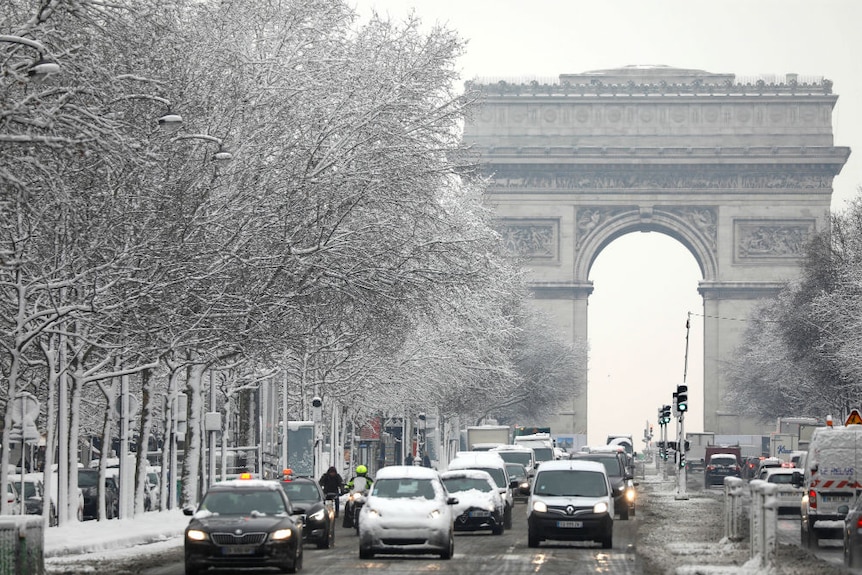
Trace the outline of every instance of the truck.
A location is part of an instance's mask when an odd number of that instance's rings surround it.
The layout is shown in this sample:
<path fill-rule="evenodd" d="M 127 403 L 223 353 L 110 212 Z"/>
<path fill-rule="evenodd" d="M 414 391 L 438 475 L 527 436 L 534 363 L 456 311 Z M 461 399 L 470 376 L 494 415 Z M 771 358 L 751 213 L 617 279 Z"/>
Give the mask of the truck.
<path fill-rule="evenodd" d="M 706 462 L 706 446 L 714 444 L 715 432 L 690 432 L 686 434 L 686 470 L 694 472 L 703 472 Z"/>
<path fill-rule="evenodd" d="M 482 425 L 478 426 L 470 426 L 466 428 L 466 451 L 487 451 L 497 446 L 510 444 L 510 431 L 508 426 L 500 425 Z"/>
<path fill-rule="evenodd" d="M 846 512 L 842 507 L 852 506 L 862 483 L 862 424 L 816 428 L 811 437 L 803 469 L 794 472 L 793 485 L 802 488 L 807 497 L 800 498 L 801 541 L 804 547 L 817 550 L 819 539 L 839 539 L 843 538 L 844 516 Z"/>
<path fill-rule="evenodd" d="M 533 449 L 536 465 L 544 461 L 551 461 L 556 459 L 555 447 L 554 442 L 550 434 L 546 432 L 542 432 L 533 434 L 514 437 L 514 444 L 528 447 Z"/>

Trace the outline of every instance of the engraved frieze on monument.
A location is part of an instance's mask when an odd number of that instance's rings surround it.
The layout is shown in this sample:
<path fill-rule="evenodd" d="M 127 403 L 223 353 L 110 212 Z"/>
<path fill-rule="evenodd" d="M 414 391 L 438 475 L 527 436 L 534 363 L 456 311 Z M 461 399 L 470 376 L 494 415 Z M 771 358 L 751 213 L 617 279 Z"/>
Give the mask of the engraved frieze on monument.
<path fill-rule="evenodd" d="M 800 259 L 803 255 L 805 245 L 815 231 L 815 219 L 776 220 L 766 219 L 734 219 L 735 261 L 753 263 L 758 261 L 773 260 Z"/>
<path fill-rule="evenodd" d="M 717 221 L 718 223 L 717 209 L 713 207 L 703 206 L 683 206 L 681 207 L 658 207 L 656 211 L 661 211 L 672 214 L 692 225 L 705 241 L 707 246 L 715 252 L 717 241 Z"/>
<path fill-rule="evenodd" d="M 559 231 L 560 223 L 559 218 L 499 218 L 496 223 L 495 227 L 502 236 L 504 244 L 508 250 L 535 263 L 544 263 L 551 264 L 559 262 Z"/>
<path fill-rule="evenodd" d="M 575 238 L 575 247 L 579 247 L 586 237 L 596 229 L 618 215 L 631 212 L 638 209 L 635 207 L 615 207 L 593 206 L 585 206 L 577 208 Z"/>

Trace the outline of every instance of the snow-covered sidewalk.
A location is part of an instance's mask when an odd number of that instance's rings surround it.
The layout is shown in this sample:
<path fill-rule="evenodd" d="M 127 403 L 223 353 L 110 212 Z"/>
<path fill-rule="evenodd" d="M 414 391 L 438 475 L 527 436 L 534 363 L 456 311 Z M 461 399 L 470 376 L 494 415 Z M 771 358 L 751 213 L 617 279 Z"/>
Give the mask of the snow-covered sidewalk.
<path fill-rule="evenodd" d="M 166 546 L 181 546 L 183 532 L 190 519 L 178 509 L 161 512 L 148 512 L 131 519 L 100 521 L 72 522 L 61 527 L 52 527 L 45 530 L 44 545 L 46 558 L 97 553 L 107 551 L 114 553 L 122 549 L 128 549 L 130 554 L 141 553 L 141 549 L 135 550 L 138 545 L 160 543 L 159 548 Z"/>

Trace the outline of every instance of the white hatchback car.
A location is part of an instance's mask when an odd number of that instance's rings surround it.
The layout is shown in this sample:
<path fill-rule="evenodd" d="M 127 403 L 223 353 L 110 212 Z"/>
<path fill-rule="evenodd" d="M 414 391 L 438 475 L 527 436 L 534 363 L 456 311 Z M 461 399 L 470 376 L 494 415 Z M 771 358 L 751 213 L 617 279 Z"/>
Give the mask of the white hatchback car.
<path fill-rule="evenodd" d="M 449 494 L 458 499 L 458 504 L 453 506 L 455 530 L 470 531 L 490 529 L 494 535 L 501 535 L 504 531 L 505 505 L 490 474 L 480 470 L 465 469 L 445 472 L 441 474 L 441 479 Z"/>
<path fill-rule="evenodd" d="M 383 468 L 377 473 L 372 488 L 360 513 L 359 530 L 359 558 L 370 559 L 376 554 L 438 554 L 443 559 L 451 559 L 454 552 L 454 530 L 452 506 L 458 503 L 458 499 L 448 494 L 436 470 L 418 466 L 391 466 Z"/>
<path fill-rule="evenodd" d="M 794 486 L 792 483 L 794 472 L 798 473 L 799 469 L 780 467 L 772 467 L 765 470 L 762 479 L 767 482 L 776 484 L 778 492 L 777 497 L 778 505 L 777 509 L 778 513 L 782 513 L 799 514 L 801 509 L 801 503 L 804 492 L 803 488 Z"/>
<path fill-rule="evenodd" d="M 614 500 L 612 487 L 603 464 L 594 461 L 576 460 L 544 461 L 537 470 L 528 504 L 528 547 L 537 547 L 544 539 L 575 541 L 598 541 L 606 549 L 612 547 L 613 533 Z"/>

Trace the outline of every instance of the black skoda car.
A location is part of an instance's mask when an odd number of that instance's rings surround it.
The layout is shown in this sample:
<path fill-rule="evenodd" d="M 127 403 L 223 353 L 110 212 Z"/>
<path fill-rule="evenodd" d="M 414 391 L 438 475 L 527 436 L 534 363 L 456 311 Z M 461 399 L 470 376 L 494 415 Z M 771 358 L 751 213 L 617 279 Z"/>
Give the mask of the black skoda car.
<path fill-rule="evenodd" d="M 320 548 L 329 548 L 334 544 L 335 528 L 335 521 L 333 504 L 327 500 L 318 483 L 308 477 L 295 477 L 278 481 L 291 503 L 294 513 L 302 516 L 304 525 L 303 529 L 304 541 L 314 543 Z"/>
<path fill-rule="evenodd" d="M 278 484 L 269 480 L 242 478 L 212 485 L 196 510 L 184 509 L 184 514 L 193 516 L 184 533 L 185 575 L 196 575 L 210 567 L 229 568 L 275 567 L 292 574 L 301 569 L 303 556 L 302 545 L 302 523 L 300 518 L 294 517 L 290 502 Z"/>

